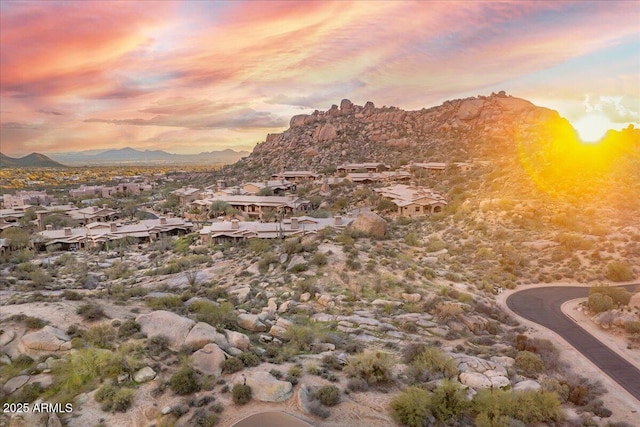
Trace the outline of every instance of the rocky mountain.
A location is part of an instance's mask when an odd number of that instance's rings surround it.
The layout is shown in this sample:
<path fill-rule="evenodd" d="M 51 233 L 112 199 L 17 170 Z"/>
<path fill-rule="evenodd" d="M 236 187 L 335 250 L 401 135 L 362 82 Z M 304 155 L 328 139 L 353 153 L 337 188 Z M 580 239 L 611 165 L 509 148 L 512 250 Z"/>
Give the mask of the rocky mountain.
<path fill-rule="evenodd" d="M 250 153 L 243 151 L 236 151 L 229 149 L 218 151 L 205 152 L 194 155 L 184 155 L 168 153 L 161 150 L 147 150 L 141 151 L 130 147 L 126 147 L 121 149 L 113 149 L 100 152 L 94 150 L 79 152 L 59 153 L 51 155 L 55 159 L 66 163 L 80 165 L 125 163 L 130 164 L 184 163 L 211 163 L 226 164 L 233 163 Z"/>
<path fill-rule="evenodd" d="M 19 158 L 13 158 L 0 153 L 0 167 L 5 168 L 17 168 L 21 167 L 38 168 L 44 168 L 49 167 L 58 168 L 65 167 L 63 164 L 59 163 L 44 155 L 37 153 L 32 153 L 26 156 Z"/>
<path fill-rule="evenodd" d="M 396 164 L 410 159 L 416 161 L 465 161 L 471 158 L 484 156 L 489 152 L 506 148 L 512 151 L 517 147 L 511 142 L 515 140 L 525 141 L 538 140 L 549 128 L 560 129 L 566 134 L 578 138 L 570 123 L 553 110 L 537 106 L 526 100 L 509 96 L 502 92 L 491 95 L 448 101 L 437 107 L 408 112 L 395 107 L 376 107 L 371 101 L 360 107 L 347 99 L 325 111 L 317 111 L 308 115 L 299 115 L 292 117 L 289 129 L 280 134 L 269 134 L 264 142 L 257 145 L 252 154 L 238 165 L 247 170 L 262 170 L 270 172 L 279 170 L 310 167 L 317 169 L 347 161 L 379 160 Z"/>

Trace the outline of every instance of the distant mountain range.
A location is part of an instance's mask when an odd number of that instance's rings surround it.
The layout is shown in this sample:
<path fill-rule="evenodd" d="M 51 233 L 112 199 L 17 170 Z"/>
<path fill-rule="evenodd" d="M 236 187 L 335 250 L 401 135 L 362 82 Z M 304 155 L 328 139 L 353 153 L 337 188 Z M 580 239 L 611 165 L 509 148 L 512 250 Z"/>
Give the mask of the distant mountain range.
<path fill-rule="evenodd" d="M 246 151 L 236 151 L 229 149 L 219 151 L 203 152 L 198 154 L 192 155 L 171 154 L 161 150 L 148 150 L 142 151 L 134 149 L 130 147 L 126 147 L 121 149 L 113 149 L 105 151 L 87 150 L 89 151 L 56 153 L 50 155 L 54 160 L 71 165 L 99 165 L 122 164 L 134 164 L 139 165 L 144 164 L 187 163 L 208 164 L 210 163 L 231 164 L 250 154 Z"/>
<path fill-rule="evenodd" d="M 52 168 L 62 168 L 66 166 L 44 155 L 37 153 L 32 153 L 26 156 L 19 158 L 13 158 L 0 153 L 0 167 L 5 168 L 17 168 L 21 167 L 25 168 L 43 168 L 47 167 Z"/>

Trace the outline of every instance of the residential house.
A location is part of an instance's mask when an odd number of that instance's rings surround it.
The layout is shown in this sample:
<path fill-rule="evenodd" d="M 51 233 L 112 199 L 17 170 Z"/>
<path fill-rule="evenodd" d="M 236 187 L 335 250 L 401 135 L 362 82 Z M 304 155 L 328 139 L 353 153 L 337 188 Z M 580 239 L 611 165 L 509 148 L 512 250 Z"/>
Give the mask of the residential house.
<path fill-rule="evenodd" d="M 271 177 L 272 180 L 283 180 L 291 182 L 299 183 L 312 182 L 317 181 L 322 179 L 322 175 L 311 171 L 285 171 L 280 173 L 274 174 Z"/>
<path fill-rule="evenodd" d="M 441 212 L 447 204 L 444 197 L 430 189 L 409 186 L 402 184 L 395 184 L 397 185 L 375 189 L 381 196 L 390 200 L 396 205 L 398 215 L 406 217 L 419 217 Z"/>
<path fill-rule="evenodd" d="M 45 206 L 50 204 L 52 202 L 52 198 L 45 192 L 41 191 L 18 191 L 14 194 L 3 194 L 2 201 L 5 209 L 35 205 L 41 205 Z"/>
<path fill-rule="evenodd" d="M 192 202 L 201 198 L 203 194 L 203 191 L 197 188 L 192 187 L 183 187 L 180 189 L 173 191 L 171 194 L 178 196 L 180 201 L 180 206 L 186 206 Z"/>
<path fill-rule="evenodd" d="M 242 185 L 242 189 L 248 193 L 254 195 L 268 188 L 274 195 L 282 196 L 288 191 L 296 192 L 296 186 L 295 182 L 288 181 L 284 180 L 267 180 L 262 182 L 253 182 L 247 183 Z"/>
<path fill-rule="evenodd" d="M 215 222 L 200 229 L 200 238 L 203 243 L 221 244 L 229 242 L 234 243 L 254 238 L 269 239 L 308 235 L 317 233 L 318 231 L 328 227 L 332 227 L 338 229 L 342 229 L 348 225 L 354 219 L 337 216 L 333 218 L 314 218 L 307 216 L 301 216 L 284 219 L 280 222 L 258 222 L 252 221 L 248 222 L 235 220 Z"/>
<path fill-rule="evenodd" d="M 381 172 L 390 169 L 390 166 L 381 162 L 366 162 L 364 163 L 347 163 L 340 165 L 336 166 L 336 172 L 340 175 L 345 175 L 350 173 L 359 172 Z"/>
<path fill-rule="evenodd" d="M 287 215 L 309 211 L 312 204 L 307 200 L 303 199 L 294 195 L 280 196 L 229 195 L 218 195 L 214 197 L 195 201 L 190 205 L 199 207 L 200 209 L 208 207 L 215 201 L 222 201 L 227 203 L 233 208 L 238 210 L 245 216 L 252 219 L 264 220 L 277 214 Z"/>
<path fill-rule="evenodd" d="M 50 226 L 45 230 L 35 234 L 34 245 L 38 250 L 45 250 L 48 245 L 60 245 L 62 250 L 76 250 L 84 248 L 95 248 L 111 242 L 126 238 L 134 239 L 139 243 L 153 241 L 164 237 L 187 234 L 193 230 L 193 224 L 180 218 L 171 218 L 161 217 L 156 219 L 144 220 L 133 223 L 125 223 L 119 224 L 114 222 L 106 223 L 99 223 L 95 222 L 81 227 L 66 227 L 61 230 L 53 230 Z"/>

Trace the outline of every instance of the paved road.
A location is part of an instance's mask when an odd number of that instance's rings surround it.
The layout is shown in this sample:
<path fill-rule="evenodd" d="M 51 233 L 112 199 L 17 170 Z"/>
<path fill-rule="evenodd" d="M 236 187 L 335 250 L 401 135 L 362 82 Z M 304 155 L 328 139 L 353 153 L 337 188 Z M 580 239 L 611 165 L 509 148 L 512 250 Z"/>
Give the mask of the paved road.
<path fill-rule="evenodd" d="M 255 414 L 247 417 L 234 424 L 233 427 L 313 427 L 312 425 L 293 416 L 282 412 L 265 412 L 263 413 Z"/>
<path fill-rule="evenodd" d="M 564 314 L 561 310 L 561 305 L 569 300 L 588 296 L 589 288 L 583 287 L 572 287 L 553 286 L 525 290 L 514 293 L 507 298 L 506 303 L 509 309 L 524 318 L 530 320 L 556 332 L 638 400 L 640 400 L 640 370 L 596 339 Z M 640 285 L 623 286 L 629 290 L 640 290 Z"/>

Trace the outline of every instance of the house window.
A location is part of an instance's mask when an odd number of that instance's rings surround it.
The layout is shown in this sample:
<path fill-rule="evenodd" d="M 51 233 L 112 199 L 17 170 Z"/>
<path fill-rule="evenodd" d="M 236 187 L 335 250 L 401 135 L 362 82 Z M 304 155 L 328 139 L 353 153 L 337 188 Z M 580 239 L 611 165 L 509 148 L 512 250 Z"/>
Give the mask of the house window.
<path fill-rule="evenodd" d="M 422 208 L 420 206 L 416 206 L 415 208 L 415 212 L 418 213 L 420 212 L 420 208 Z"/>

